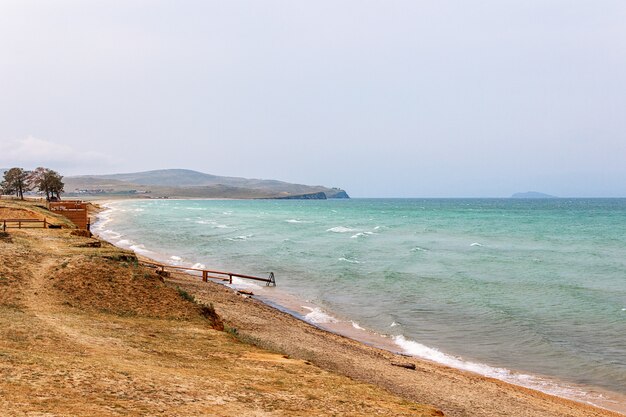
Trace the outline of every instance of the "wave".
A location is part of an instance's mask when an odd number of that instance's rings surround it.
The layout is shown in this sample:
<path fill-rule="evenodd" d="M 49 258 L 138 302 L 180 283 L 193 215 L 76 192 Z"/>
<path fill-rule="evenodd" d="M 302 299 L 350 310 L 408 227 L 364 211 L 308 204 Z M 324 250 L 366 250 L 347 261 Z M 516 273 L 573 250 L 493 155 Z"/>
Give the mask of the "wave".
<path fill-rule="evenodd" d="M 356 329 L 359 330 L 365 330 L 364 328 L 360 326 L 357 322 L 353 321 L 351 321 L 352 326 Z"/>
<path fill-rule="evenodd" d="M 370 236 L 375 234 L 374 232 L 370 232 L 366 231 L 367 232 L 361 232 L 354 234 L 356 235 L 351 236 L 351 238 L 357 238 Z"/>
<path fill-rule="evenodd" d="M 442 352 L 437 349 L 429 347 L 415 341 L 406 339 L 403 335 L 393 337 L 394 343 L 400 347 L 404 353 L 449 366 L 454 368 L 468 371 L 514 384 L 541 391 L 547 393 L 563 397 L 576 398 L 589 398 L 589 394 L 580 389 L 528 374 L 517 373 L 505 368 L 494 367 L 486 364 L 469 361 Z"/>
<path fill-rule="evenodd" d="M 106 240 L 116 240 L 121 238 L 122 234 L 119 233 L 112 230 L 102 230 L 104 231 L 95 230 L 94 231 L 92 227 L 93 232 L 94 232 L 105 239 Z"/>
<path fill-rule="evenodd" d="M 469 245 L 472 247 L 482 247 L 483 245 L 481 243 L 475 242 Z"/>
<path fill-rule="evenodd" d="M 153 254 L 153 252 L 145 248 L 145 246 L 141 244 L 130 245 L 129 249 L 137 253 L 145 255 Z"/>
<path fill-rule="evenodd" d="M 248 234 L 250 235 L 244 235 L 233 237 L 226 238 L 227 240 L 232 241 L 245 241 L 254 236 L 253 234 Z"/>
<path fill-rule="evenodd" d="M 337 323 L 338 321 L 336 318 L 326 313 L 318 307 L 314 307 L 314 308 L 306 306 L 301 307 L 311 312 L 307 314 L 304 317 L 305 320 L 311 323 L 319 324 L 324 323 Z"/>
<path fill-rule="evenodd" d="M 308 223 L 308 222 L 300 220 L 294 219 L 287 219 L 289 220 L 285 220 L 285 222 L 290 223 Z"/>
<path fill-rule="evenodd" d="M 360 264 L 361 262 L 357 260 L 353 259 L 345 258 L 346 257 L 342 257 L 337 259 L 340 261 L 356 264 Z"/>
<path fill-rule="evenodd" d="M 342 233 L 354 232 L 357 231 L 357 230 L 349 228 L 342 226 L 338 226 L 326 230 L 327 232 Z"/>

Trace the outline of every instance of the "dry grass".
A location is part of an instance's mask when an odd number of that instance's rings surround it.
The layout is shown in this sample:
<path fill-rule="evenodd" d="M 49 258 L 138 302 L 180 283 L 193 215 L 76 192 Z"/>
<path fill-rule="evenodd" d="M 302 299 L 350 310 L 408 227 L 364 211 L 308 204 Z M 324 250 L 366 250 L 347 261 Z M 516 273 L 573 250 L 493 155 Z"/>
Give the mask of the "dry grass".
<path fill-rule="evenodd" d="M 138 265 L 133 254 L 104 244 L 101 248 L 81 247 L 82 237 L 71 236 L 69 230 L 11 230 L 9 239 L 0 239 L 0 402 L 0 415 L 125 416 L 156 415 L 179 416 L 312 416 L 422 416 L 439 415 L 432 408 L 416 404 L 393 395 L 383 389 L 323 370 L 302 360 L 292 359 L 243 343 L 231 334 L 220 330 L 221 322 L 211 307 L 200 305 L 182 296 L 176 287 L 168 284 L 150 270 Z"/>

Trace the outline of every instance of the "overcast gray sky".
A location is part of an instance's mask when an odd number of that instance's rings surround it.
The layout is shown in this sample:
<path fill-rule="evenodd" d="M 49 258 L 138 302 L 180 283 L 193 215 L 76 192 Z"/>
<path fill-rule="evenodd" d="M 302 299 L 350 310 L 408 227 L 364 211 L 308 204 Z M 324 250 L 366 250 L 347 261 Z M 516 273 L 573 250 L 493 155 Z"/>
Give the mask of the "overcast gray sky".
<path fill-rule="evenodd" d="M 67 175 L 124 172 L 168 168 L 186 168 L 221 175 L 279 179 L 292 182 L 344 187 L 354 196 L 385 197 L 507 196 L 518 191 L 536 190 L 563 196 L 626 196 L 626 3 L 622 0 L 366 1 L 225 0 L 221 1 L 51 1 L 0 1 L 0 167 L 45 165 Z"/>

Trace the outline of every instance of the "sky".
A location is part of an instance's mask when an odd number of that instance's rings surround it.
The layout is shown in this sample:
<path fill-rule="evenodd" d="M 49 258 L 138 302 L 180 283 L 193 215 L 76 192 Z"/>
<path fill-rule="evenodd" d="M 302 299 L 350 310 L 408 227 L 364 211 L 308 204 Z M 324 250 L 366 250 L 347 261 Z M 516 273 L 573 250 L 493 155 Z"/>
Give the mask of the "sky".
<path fill-rule="evenodd" d="M 181 167 L 218 175 L 285 180 L 289 182 L 342 187 L 355 197 L 509 197 L 512 193 L 533 190 L 566 197 L 626 197 L 626 3 L 622 0 L 458 0 L 408 1 L 334 0 L 122 1 L 4 0 L 0 2 L 0 167 L 50 167 L 65 175 L 116 173 Z"/>

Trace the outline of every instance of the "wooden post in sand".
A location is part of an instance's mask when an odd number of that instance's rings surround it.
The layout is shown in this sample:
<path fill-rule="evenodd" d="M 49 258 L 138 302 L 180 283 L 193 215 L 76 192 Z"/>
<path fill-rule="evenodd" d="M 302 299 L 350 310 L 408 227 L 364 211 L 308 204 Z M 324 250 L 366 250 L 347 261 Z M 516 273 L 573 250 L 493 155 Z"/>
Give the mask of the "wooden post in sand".
<path fill-rule="evenodd" d="M 204 270 L 202 272 L 202 277 L 204 282 L 207 282 L 208 280 L 208 271 Z"/>

